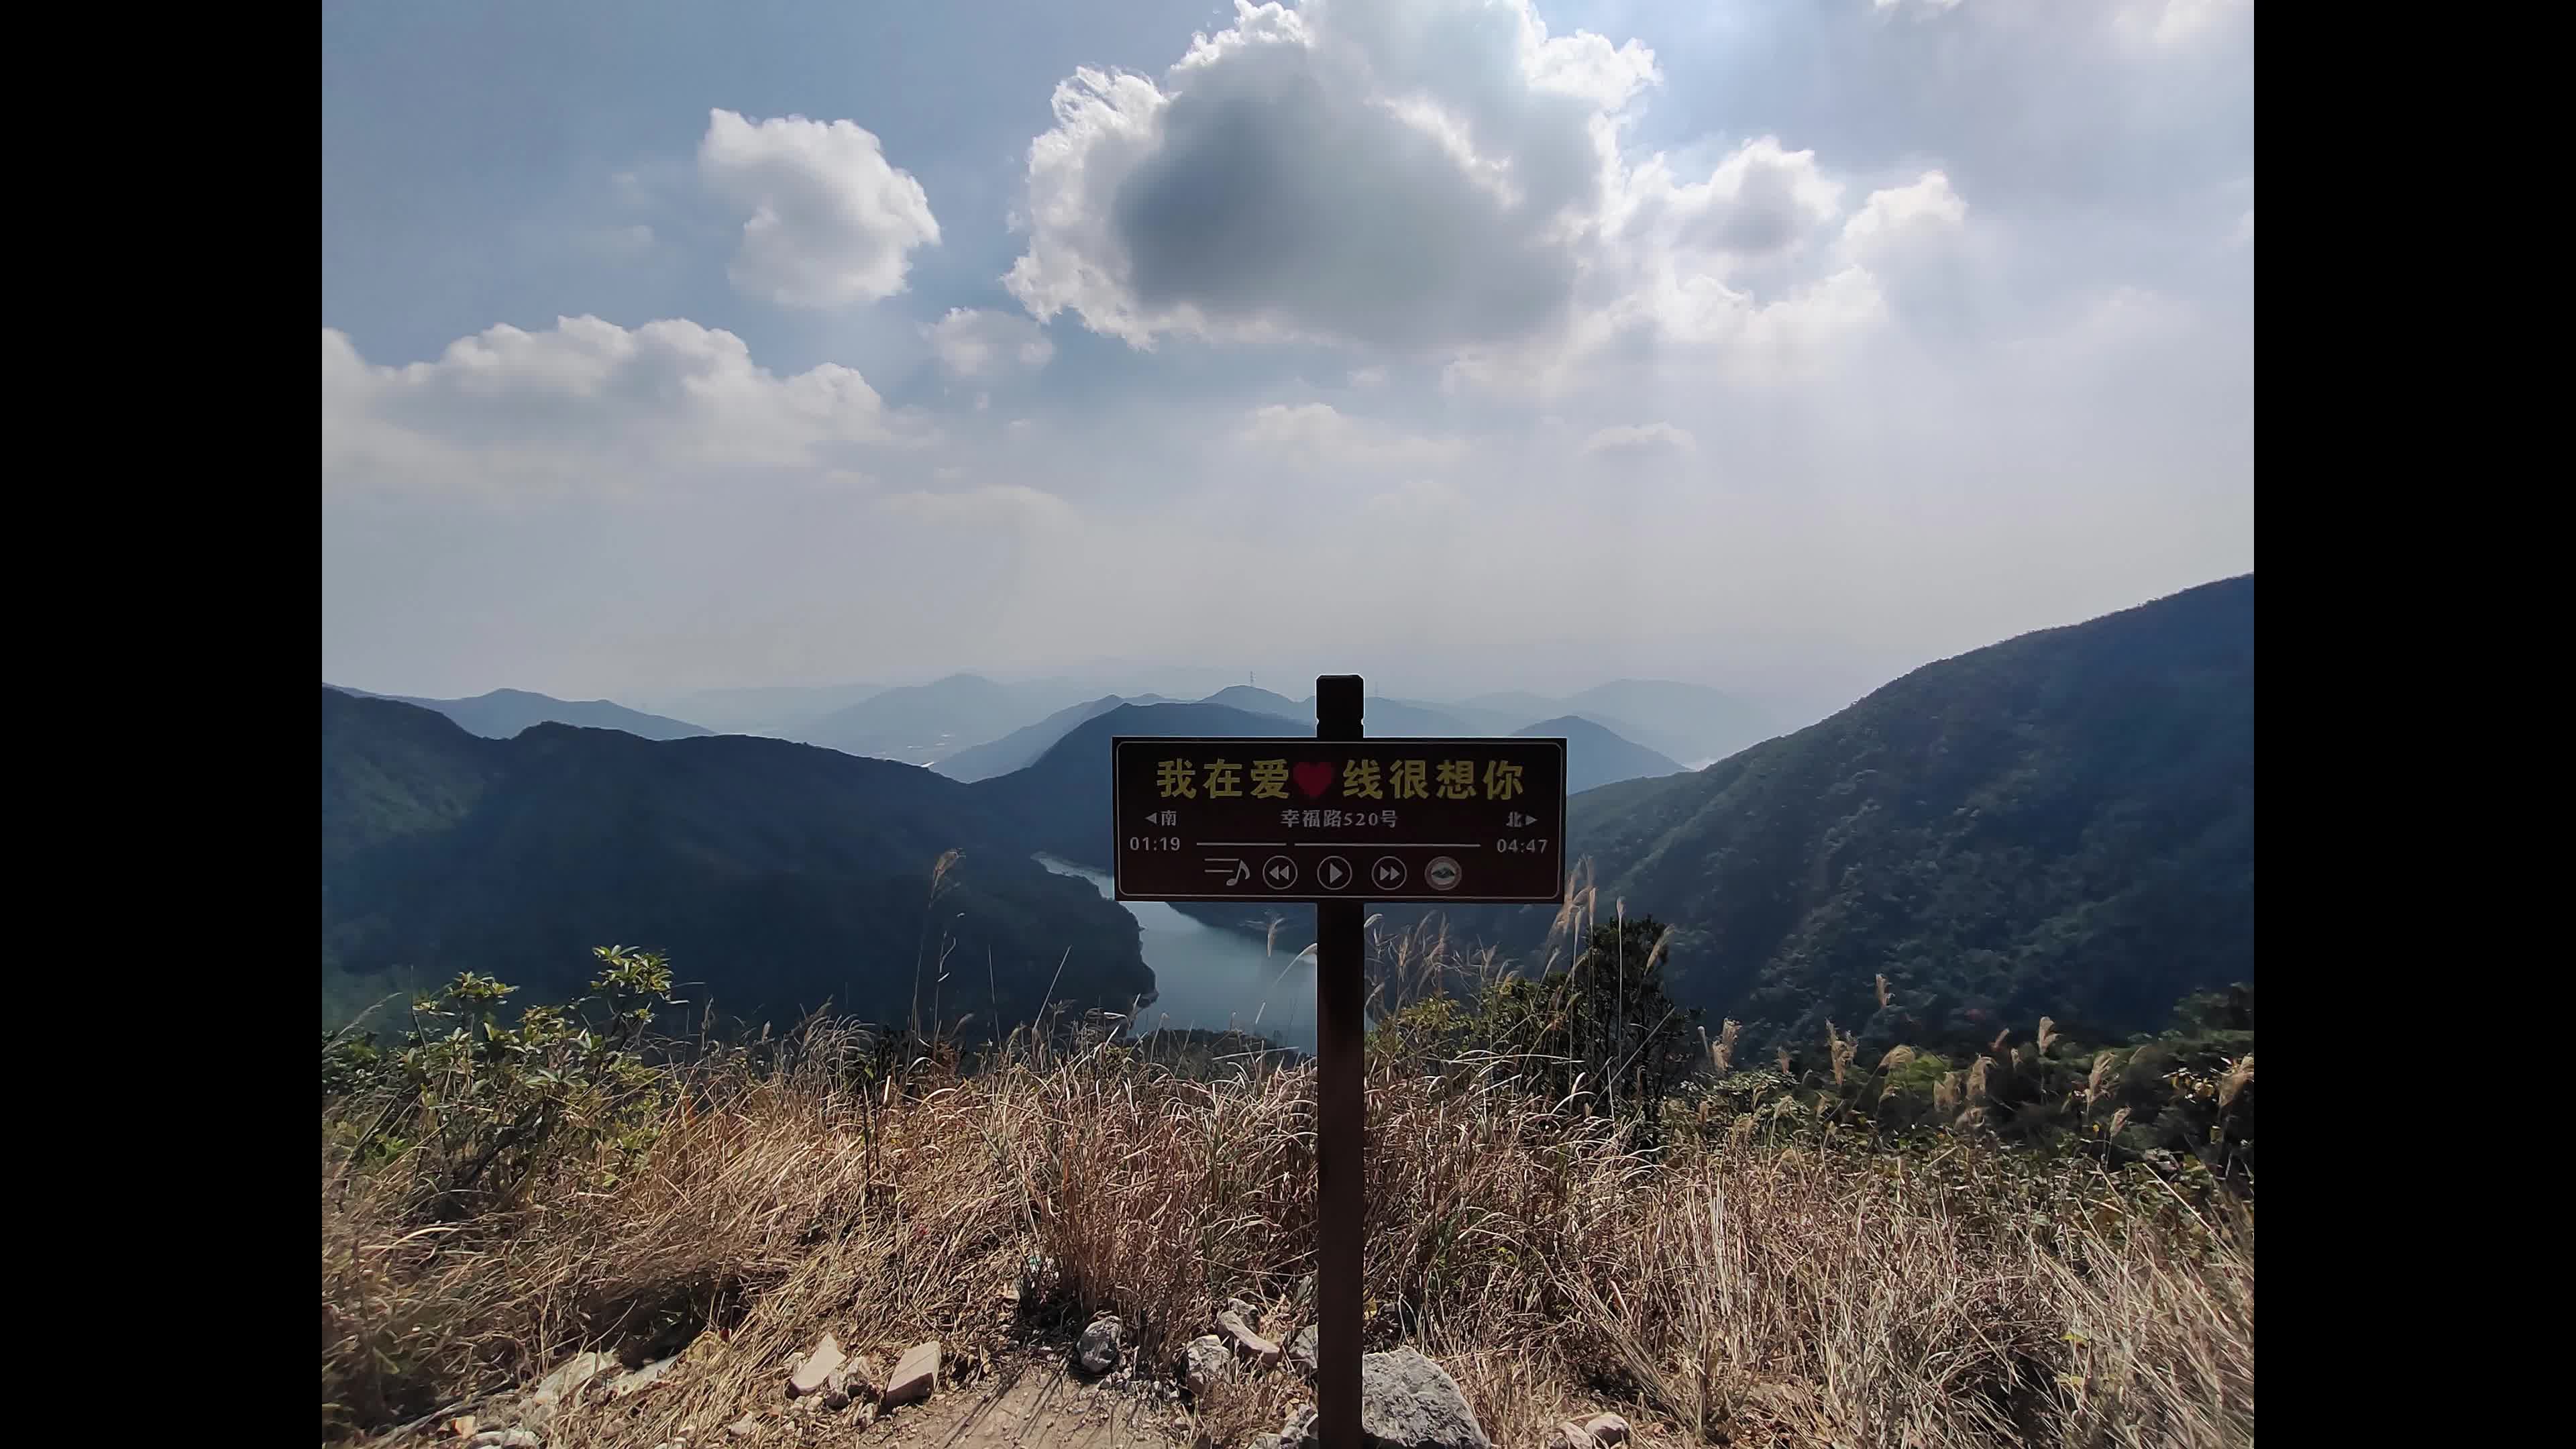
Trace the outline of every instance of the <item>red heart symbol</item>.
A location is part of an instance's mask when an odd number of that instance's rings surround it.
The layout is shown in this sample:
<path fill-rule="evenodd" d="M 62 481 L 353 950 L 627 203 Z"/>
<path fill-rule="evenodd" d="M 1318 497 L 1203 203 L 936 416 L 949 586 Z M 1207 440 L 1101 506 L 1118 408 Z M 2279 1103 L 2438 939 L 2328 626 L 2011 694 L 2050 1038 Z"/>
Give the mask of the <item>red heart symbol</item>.
<path fill-rule="evenodd" d="M 1309 798 L 1320 797 L 1329 787 L 1334 779 L 1335 769 L 1330 762 L 1303 762 L 1293 767 L 1292 774 L 1300 790 Z"/>

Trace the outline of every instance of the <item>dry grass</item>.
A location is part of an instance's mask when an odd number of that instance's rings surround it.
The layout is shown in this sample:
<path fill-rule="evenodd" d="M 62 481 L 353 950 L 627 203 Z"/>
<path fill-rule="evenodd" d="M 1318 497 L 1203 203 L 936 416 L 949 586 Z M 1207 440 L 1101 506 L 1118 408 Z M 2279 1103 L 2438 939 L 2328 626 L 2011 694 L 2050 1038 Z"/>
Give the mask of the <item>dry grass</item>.
<path fill-rule="evenodd" d="M 930 1066 L 863 1090 L 848 1030 L 816 1024 L 773 1064 L 698 1066 L 647 1170 L 608 1190 L 542 1192 L 512 1215 L 423 1229 L 396 1216 L 389 1175 L 323 1162 L 325 1434 L 424 1415 L 527 1380 L 576 1349 L 696 1337 L 679 1369 L 629 1401 L 577 1403 L 547 1434 L 554 1449 L 653 1444 L 779 1405 L 787 1361 L 826 1330 L 880 1362 L 911 1341 L 938 1336 L 959 1379 L 1035 1337 L 1068 1336 L 1096 1309 L 1120 1312 L 1158 1373 L 1229 1294 L 1268 1306 L 1283 1337 L 1313 1251 L 1312 1069 L 1189 1081 L 1098 1042 L 1047 1051 L 1024 1040 L 1004 1064 L 970 1076 Z M 1757 1141 L 1750 1130 L 1690 1135 L 1652 1158 L 1602 1119 L 1562 1114 L 1522 1093 L 1500 1065 L 1378 1062 L 1371 1067 L 1367 1277 L 1370 1349 L 1413 1341 L 1455 1374 L 1497 1445 L 1536 1444 L 1560 1417 L 1617 1407 L 1649 1438 L 1813 1445 L 2236 1445 L 2252 1439 L 2251 1210 L 2216 1224 L 2180 1205 L 2143 1214 L 2072 1166 L 2038 1170 L 2005 1150 L 1961 1144 L 1932 1158 Z M 1240 1383 L 1198 1407 L 1205 1440 L 1235 1445 L 1276 1424 L 1303 1387 L 1284 1370 Z M 1012 1292 L 1031 1258 L 1051 1262 L 1026 1302 Z"/>

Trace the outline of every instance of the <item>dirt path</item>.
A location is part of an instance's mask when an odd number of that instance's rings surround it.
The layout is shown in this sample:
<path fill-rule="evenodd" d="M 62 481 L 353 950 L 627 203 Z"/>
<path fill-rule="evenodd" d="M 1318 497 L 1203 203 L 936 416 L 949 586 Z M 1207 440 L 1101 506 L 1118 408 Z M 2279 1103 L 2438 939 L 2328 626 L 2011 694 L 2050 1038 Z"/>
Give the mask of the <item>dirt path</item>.
<path fill-rule="evenodd" d="M 1179 1407 L 1116 1384 L 1087 1384 L 1070 1376 L 1060 1364 L 1034 1357 L 999 1367 L 994 1377 L 954 1389 L 945 1389 L 924 1406 L 898 1411 L 848 1441 L 875 1449 L 1173 1449 L 1190 1444 L 1185 1415 Z"/>

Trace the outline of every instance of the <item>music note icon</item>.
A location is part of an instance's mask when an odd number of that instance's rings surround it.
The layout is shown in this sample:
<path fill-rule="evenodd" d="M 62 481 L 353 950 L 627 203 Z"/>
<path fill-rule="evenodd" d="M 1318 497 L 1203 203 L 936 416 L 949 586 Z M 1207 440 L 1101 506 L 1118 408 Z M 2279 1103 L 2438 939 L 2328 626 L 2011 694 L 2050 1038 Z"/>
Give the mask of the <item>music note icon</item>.
<path fill-rule="evenodd" d="M 1205 873 L 1213 875 L 1224 875 L 1228 877 L 1221 883 L 1229 888 L 1241 885 L 1250 879 L 1252 872 L 1247 862 L 1237 858 L 1216 858 L 1209 861 Z"/>

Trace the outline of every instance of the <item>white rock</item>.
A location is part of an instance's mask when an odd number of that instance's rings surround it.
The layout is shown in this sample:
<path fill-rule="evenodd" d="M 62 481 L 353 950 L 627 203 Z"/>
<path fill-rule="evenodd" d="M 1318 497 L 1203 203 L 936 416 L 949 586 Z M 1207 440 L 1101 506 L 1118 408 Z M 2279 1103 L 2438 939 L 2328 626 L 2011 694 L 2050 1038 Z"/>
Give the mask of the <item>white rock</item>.
<path fill-rule="evenodd" d="M 624 1398 L 648 1388 L 670 1370 L 677 1363 L 677 1356 L 673 1355 L 643 1365 L 612 1380 L 609 1387 L 612 1397 Z"/>
<path fill-rule="evenodd" d="M 531 1425 L 541 1426 L 553 1417 L 563 1404 L 575 1397 L 585 1385 L 617 1365 L 615 1358 L 607 1353 L 586 1352 L 574 1356 L 541 1380 L 522 1408 L 519 1417 Z"/>
<path fill-rule="evenodd" d="M 816 1347 L 796 1364 L 789 1378 L 788 1392 L 791 1397 L 813 1394 L 823 1389 L 833 1374 L 843 1366 L 846 1356 L 832 1334 L 826 1333 Z"/>
<path fill-rule="evenodd" d="M 1627 1421 L 1618 1414 L 1606 1412 L 1593 1417 L 1582 1426 L 1591 1437 L 1606 1449 L 1627 1443 L 1631 1437 L 1631 1428 Z"/>
<path fill-rule="evenodd" d="M 935 1392 L 941 1360 L 941 1343 L 933 1340 L 915 1346 L 905 1352 L 889 1376 L 883 1395 L 883 1406 L 890 1407 L 927 1399 Z"/>

